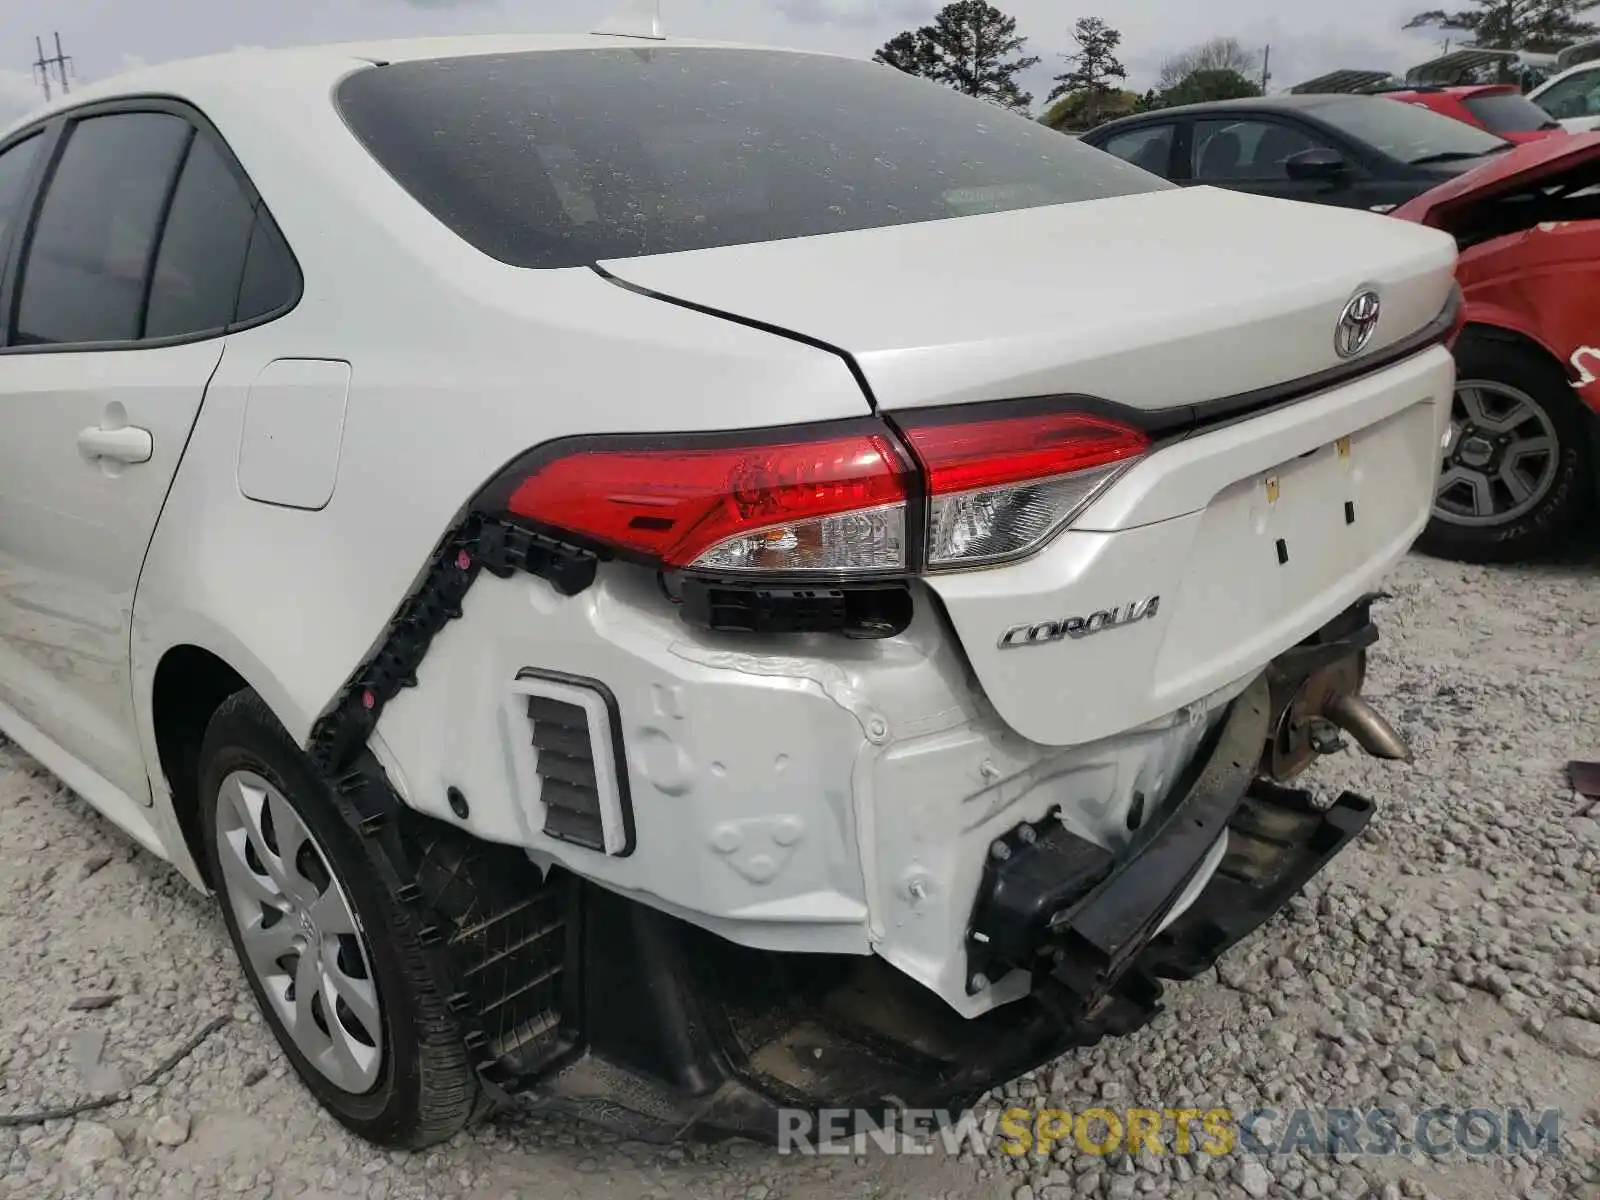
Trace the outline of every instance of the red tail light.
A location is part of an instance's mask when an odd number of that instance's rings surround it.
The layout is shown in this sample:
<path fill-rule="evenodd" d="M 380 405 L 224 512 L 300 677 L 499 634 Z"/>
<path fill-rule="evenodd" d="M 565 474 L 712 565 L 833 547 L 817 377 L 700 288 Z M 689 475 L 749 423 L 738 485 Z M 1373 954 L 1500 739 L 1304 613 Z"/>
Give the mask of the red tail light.
<path fill-rule="evenodd" d="M 604 438 L 549 445 L 513 469 L 486 494 L 484 507 L 667 567 L 735 574 L 810 573 L 840 575 L 965 567 L 1025 556 L 1053 537 L 1150 444 L 1145 433 L 1103 417 L 1059 412 L 965 420 L 949 411 L 901 418 L 902 443 L 883 422 L 866 420 L 810 430 L 787 429 L 761 434 L 720 434 L 696 439 Z M 911 500 L 926 497 L 926 530 L 909 528 Z"/>
<path fill-rule="evenodd" d="M 510 492 L 504 508 L 511 515 L 556 528 L 671 567 L 734 571 L 904 571 L 908 566 L 905 513 L 911 472 L 902 451 L 882 425 L 865 423 L 852 429 L 759 444 L 732 441 L 725 436 L 663 445 L 662 440 L 630 442 L 603 439 L 563 454 L 558 444 Z"/>
<path fill-rule="evenodd" d="M 927 480 L 928 522 L 925 563 L 931 569 L 971 566 L 1024 556 L 1036 550 L 1074 519 L 1128 464 L 1146 451 L 1150 440 L 1143 432 L 1113 420 L 1084 414 L 1059 412 L 947 423 L 919 423 L 914 413 L 902 422 L 903 432 Z"/>

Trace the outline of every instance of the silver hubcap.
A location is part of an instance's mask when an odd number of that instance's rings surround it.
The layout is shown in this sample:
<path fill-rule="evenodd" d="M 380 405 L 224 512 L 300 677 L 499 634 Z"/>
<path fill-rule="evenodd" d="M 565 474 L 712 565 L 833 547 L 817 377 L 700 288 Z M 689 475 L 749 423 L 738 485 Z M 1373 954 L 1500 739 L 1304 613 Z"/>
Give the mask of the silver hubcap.
<path fill-rule="evenodd" d="M 313 835 L 279 791 L 262 777 L 241 770 L 225 778 L 219 796 L 216 830 L 225 894 L 240 930 L 246 968 L 259 981 L 280 1021 L 303 1056 L 336 1087 L 353 1094 L 369 1090 L 377 1081 L 382 1058 L 382 1015 L 365 939 L 345 895 Z"/>
<path fill-rule="evenodd" d="M 1458 383 L 1454 400 L 1451 430 L 1445 448 L 1434 513 L 1441 521 L 1464 526 L 1488 526 L 1515 520 L 1535 508 L 1548 493 L 1556 477 L 1558 465 L 1558 438 L 1553 425 L 1540 406 L 1523 392 L 1502 382 L 1465 380 Z"/>

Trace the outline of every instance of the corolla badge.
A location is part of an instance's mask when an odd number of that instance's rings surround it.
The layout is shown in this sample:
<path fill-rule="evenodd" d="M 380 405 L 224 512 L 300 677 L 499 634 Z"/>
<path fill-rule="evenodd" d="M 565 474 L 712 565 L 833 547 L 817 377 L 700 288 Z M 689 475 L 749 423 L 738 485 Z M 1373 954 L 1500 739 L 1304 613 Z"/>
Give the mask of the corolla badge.
<path fill-rule="evenodd" d="M 1345 306 L 1336 327 L 1334 342 L 1336 351 L 1341 358 L 1352 358 L 1366 348 L 1376 330 L 1381 314 L 1381 302 L 1377 293 L 1369 289 L 1357 293 Z"/>
<path fill-rule="evenodd" d="M 1098 611 L 1087 615 L 1016 625 L 1007 630 L 999 639 L 999 648 L 1006 649 L 1055 643 L 1068 638 L 1079 639 L 1155 617 L 1159 610 L 1160 597 L 1156 595 L 1112 609 Z"/>

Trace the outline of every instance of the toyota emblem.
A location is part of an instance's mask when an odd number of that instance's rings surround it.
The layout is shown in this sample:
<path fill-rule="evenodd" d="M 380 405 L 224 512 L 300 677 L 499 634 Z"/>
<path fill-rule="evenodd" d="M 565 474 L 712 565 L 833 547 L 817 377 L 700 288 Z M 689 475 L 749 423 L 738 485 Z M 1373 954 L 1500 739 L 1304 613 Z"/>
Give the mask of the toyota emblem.
<path fill-rule="evenodd" d="M 1363 290 L 1352 297 L 1345 307 L 1337 324 L 1334 341 L 1336 351 L 1341 358 L 1351 358 L 1362 352 L 1370 342 L 1379 322 L 1381 310 L 1380 298 L 1374 290 Z"/>

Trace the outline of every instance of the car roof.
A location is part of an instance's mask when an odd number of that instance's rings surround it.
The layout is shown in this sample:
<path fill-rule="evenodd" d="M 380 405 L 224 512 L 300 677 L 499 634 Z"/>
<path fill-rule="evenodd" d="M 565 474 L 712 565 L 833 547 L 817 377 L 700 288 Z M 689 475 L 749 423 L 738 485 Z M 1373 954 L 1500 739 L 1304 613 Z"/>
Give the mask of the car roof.
<path fill-rule="evenodd" d="M 605 49 L 710 48 L 830 55 L 818 52 L 737 43 L 673 38 L 651 39 L 605 34 L 549 34 L 541 35 L 478 35 L 354 41 L 274 49 L 251 47 L 146 66 L 82 86 L 0 127 L 0 138 L 51 115 L 97 101 L 135 95 L 177 95 L 204 108 L 206 96 L 221 93 L 235 96 L 269 80 L 276 88 L 300 79 L 309 88 L 325 87 L 329 74 L 368 65 L 501 54 Z"/>
<path fill-rule="evenodd" d="M 1377 96 L 1368 96 L 1356 93 L 1315 93 L 1311 94 L 1286 94 L 1202 102 L 1159 109 L 1118 119 L 1090 131 L 1091 135 L 1098 135 L 1124 126 L 1182 116 L 1251 111 L 1313 112 L 1333 101 L 1353 99 L 1382 99 Z"/>

